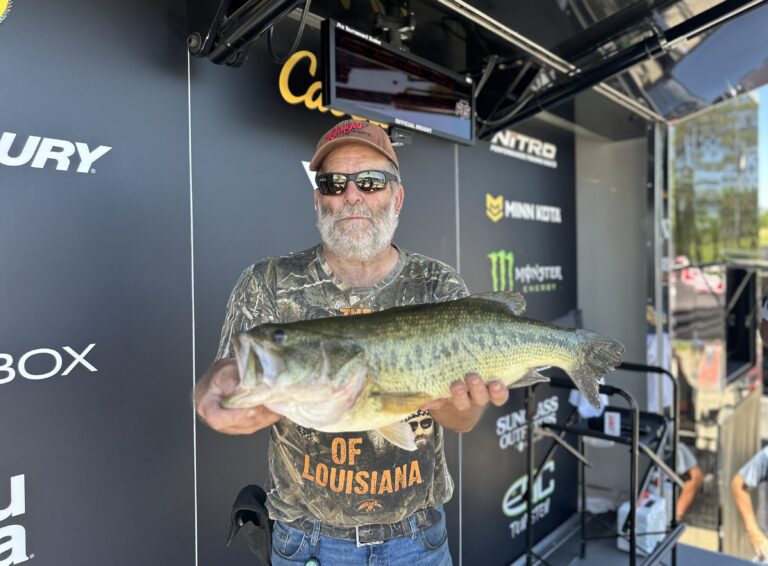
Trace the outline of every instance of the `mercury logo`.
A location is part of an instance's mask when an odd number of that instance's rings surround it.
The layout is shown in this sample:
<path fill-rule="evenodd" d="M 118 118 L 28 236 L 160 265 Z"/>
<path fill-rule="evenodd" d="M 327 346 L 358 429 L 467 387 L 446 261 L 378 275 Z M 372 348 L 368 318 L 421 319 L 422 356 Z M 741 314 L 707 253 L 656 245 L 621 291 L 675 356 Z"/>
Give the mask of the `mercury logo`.
<path fill-rule="evenodd" d="M 3 132 L 0 138 L 0 164 L 8 166 L 23 166 L 28 164 L 33 168 L 43 169 L 50 161 L 55 163 L 55 169 L 61 171 L 68 171 L 72 164 L 72 159 L 77 153 L 77 163 L 76 172 L 81 173 L 96 173 L 92 166 L 96 161 L 110 151 L 112 147 L 102 146 L 92 149 L 85 143 L 33 136 L 28 136 L 24 145 L 14 144 L 17 133 Z M 13 145 L 17 148 L 12 152 Z"/>
<path fill-rule="evenodd" d="M 25 475 L 18 475 L 10 478 L 10 502 L 7 508 L 0 509 L 0 566 L 12 566 L 23 563 L 34 556 L 27 556 L 26 545 L 26 532 L 23 526 L 16 524 L 3 524 L 6 520 L 25 515 Z"/>
<path fill-rule="evenodd" d="M 13 4 L 12 0 L 0 0 L 0 24 L 4 21 L 10 12 Z"/>
<path fill-rule="evenodd" d="M 557 163 L 556 158 L 557 152 L 557 148 L 554 144 L 521 134 L 512 130 L 507 129 L 496 133 L 491 140 L 490 151 L 511 157 L 524 160 L 551 168 L 557 168 Z"/>

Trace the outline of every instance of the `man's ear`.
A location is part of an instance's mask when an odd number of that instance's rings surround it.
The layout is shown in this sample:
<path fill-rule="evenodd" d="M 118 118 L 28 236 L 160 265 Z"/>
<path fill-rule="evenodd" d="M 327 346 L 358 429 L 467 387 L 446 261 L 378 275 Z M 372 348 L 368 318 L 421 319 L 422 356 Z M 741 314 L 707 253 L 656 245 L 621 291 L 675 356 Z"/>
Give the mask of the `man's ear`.
<path fill-rule="evenodd" d="M 314 210 L 317 211 L 318 207 L 318 191 L 315 189 L 313 192 L 314 206 Z"/>
<path fill-rule="evenodd" d="M 395 191 L 395 203 L 396 201 L 395 210 L 398 216 L 403 206 L 404 198 L 404 188 L 402 184 L 399 184 L 397 189 Z"/>

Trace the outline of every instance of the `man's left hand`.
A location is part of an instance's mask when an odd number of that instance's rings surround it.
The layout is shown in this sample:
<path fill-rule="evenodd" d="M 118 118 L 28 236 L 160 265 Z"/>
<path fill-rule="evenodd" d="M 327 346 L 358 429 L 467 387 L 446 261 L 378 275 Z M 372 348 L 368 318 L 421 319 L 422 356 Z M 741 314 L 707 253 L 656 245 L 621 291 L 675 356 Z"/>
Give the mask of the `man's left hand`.
<path fill-rule="evenodd" d="M 490 402 L 497 406 L 502 406 L 507 402 L 509 395 L 509 389 L 497 379 L 486 384 L 482 378 L 476 373 L 469 373 L 463 381 L 454 382 L 451 386 L 451 397 L 444 398 L 431 401 L 422 407 L 423 410 L 443 410 L 451 407 L 460 412 L 468 411 L 474 408 L 484 407 Z"/>

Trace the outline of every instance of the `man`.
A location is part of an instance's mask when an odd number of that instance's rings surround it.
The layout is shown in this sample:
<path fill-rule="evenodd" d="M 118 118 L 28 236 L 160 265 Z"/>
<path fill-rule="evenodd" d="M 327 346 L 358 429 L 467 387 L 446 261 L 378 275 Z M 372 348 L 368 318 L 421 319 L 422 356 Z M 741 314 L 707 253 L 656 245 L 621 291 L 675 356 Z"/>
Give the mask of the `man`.
<path fill-rule="evenodd" d="M 685 443 L 679 442 L 677 450 L 677 463 L 676 470 L 678 474 L 683 480 L 684 484 L 677 498 L 676 513 L 676 517 L 677 521 L 681 521 L 689 510 L 697 494 L 702 488 L 704 480 L 703 472 L 692 450 Z"/>
<path fill-rule="evenodd" d="M 450 565 L 442 506 L 451 496 L 454 486 L 445 464 L 442 427 L 465 433 L 477 423 L 487 402 L 504 405 L 509 391 L 498 381 L 487 385 L 474 373 L 453 384 L 445 399 L 430 402 L 407 421 L 419 431 L 415 453 L 397 448 L 375 432 L 330 434 L 304 428 L 262 406 L 244 410 L 223 410 L 219 401 L 234 390 L 239 379 L 230 344 L 232 334 L 263 322 L 281 322 L 349 314 L 362 314 L 395 306 L 451 300 L 468 295 L 465 284 L 454 270 L 441 262 L 394 247 L 392 240 L 404 198 L 397 157 L 384 130 L 373 124 L 350 120 L 336 125 L 319 140 L 309 168 L 318 172 L 314 199 L 322 244 L 291 256 L 263 260 L 244 271 L 231 295 L 216 362 L 200 380 L 195 394 L 198 413 L 213 429 L 230 434 L 248 434 L 272 425 L 269 455 L 271 489 L 266 503 L 271 517 L 276 520 L 273 536 L 273 565 L 304 564 L 313 558 L 326 565 L 363 564 L 420 565 Z"/>
<path fill-rule="evenodd" d="M 733 478 L 731 484 L 731 489 L 735 502 L 748 536 L 749 540 L 759 559 L 763 561 L 768 561 L 768 540 L 755 515 L 750 495 L 748 490 L 753 489 L 768 478 L 768 447 L 761 450 L 746 463 Z"/>

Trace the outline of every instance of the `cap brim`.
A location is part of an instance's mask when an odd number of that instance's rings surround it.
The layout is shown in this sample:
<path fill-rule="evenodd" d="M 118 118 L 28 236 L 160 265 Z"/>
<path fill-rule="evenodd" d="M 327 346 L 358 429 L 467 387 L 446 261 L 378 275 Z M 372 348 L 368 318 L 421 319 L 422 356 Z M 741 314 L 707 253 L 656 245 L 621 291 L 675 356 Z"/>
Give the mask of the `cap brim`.
<path fill-rule="evenodd" d="M 376 150 L 389 160 L 392 161 L 392 156 L 389 155 L 376 144 L 360 137 L 340 137 L 326 143 L 318 150 L 314 154 L 308 168 L 312 171 L 318 171 L 324 160 L 331 151 L 343 145 L 355 144 L 366 145 Z"/>

